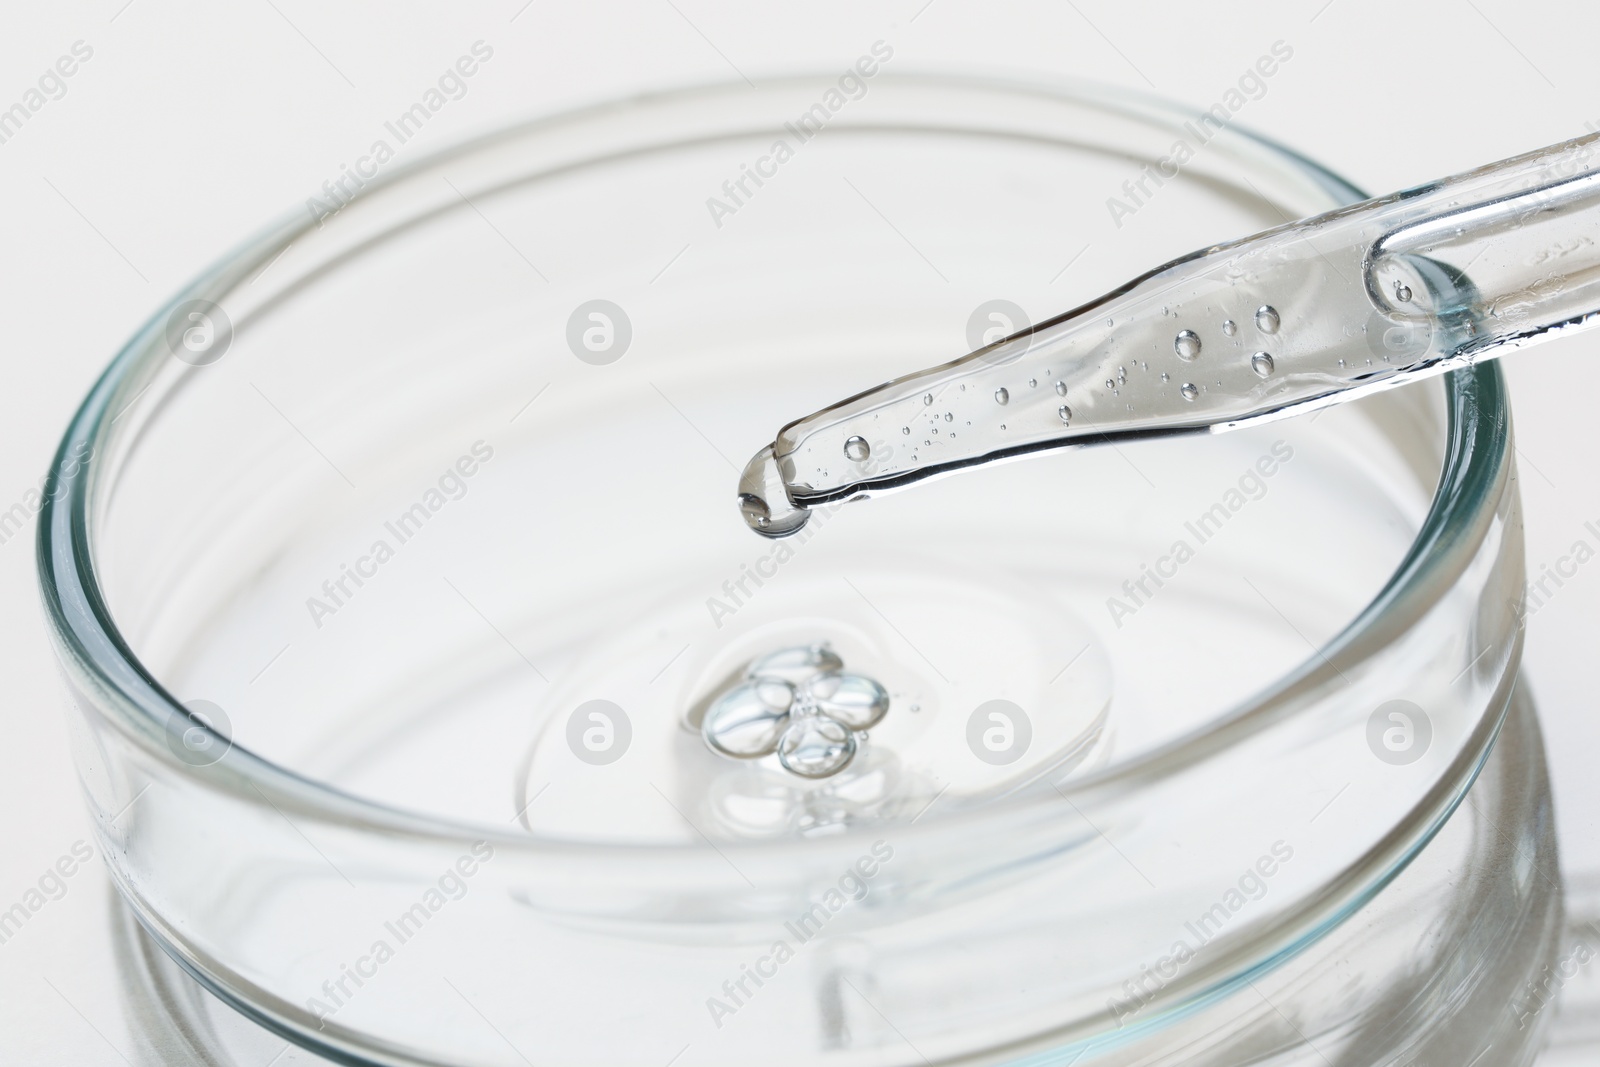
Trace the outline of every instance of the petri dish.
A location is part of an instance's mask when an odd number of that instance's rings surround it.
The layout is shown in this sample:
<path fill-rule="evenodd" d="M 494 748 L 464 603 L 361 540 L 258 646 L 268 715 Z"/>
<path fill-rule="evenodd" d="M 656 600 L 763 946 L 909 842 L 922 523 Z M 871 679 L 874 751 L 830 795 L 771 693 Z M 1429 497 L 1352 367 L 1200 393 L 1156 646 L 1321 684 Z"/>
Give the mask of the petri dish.
<path fill-rule="evenodd" d="M 1107 214 L 1106 199 L 1189 132 L 1187 112 L 1103 89 L 878 73 L 822 123 L 812 110 L 829 81 L 801 78 L 642 97 L 522 126 L 380 176 L 336 212 L 301 210 L 197 279 L 119 353 L 67 432 L 40 529 L 41 582 L 70 694 L 75 756 L 113 877 L 136 917 L 174 961 L 232 1006 L 311 1050 L 357 1063 L 682 1062 L 1233 1062 L 1269 1052 L 1286 1063 L 1414 1057 L 1525 1063 L 1548 1015 L 1503 1012 L 1550 959 L 1561 911 L 1537 723 L 1517 686 L 1521 541 L 1505 384 L 1493 366 L 1264 429 L 1037 458 L 831 511 L 791 542 L 760 542 L 733 506 L 739 468 L 785 421 L 901 373 L 962 354 L 1001 318 L 1044 317 L 1189 249 L 1358 198 L 1350 185 L 1289 151 L 1231 128 L 1219 131 L 1129 219 Z M 727 760 L 703 743 L 706 710 L 763 657 L 822 647 L 887 694 L 888 710 L 841 774 L 811 781 L 765 760 Z M 872 452 L 908 447 L 889 427 Z"/>

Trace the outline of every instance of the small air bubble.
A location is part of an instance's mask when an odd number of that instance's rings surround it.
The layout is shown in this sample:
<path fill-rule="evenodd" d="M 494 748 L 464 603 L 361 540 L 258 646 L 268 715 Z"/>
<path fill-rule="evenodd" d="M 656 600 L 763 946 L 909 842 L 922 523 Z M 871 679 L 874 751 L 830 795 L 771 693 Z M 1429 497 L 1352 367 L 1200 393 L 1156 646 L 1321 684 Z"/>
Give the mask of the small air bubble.
<path fill-rule="evenodd" d="M 865 439 L 859 436 L 852 436 L 845 443 L 844 450 L 846 457 L 851 460 L 857 462 L 865 461 L 870 456 L 870 447 Z"/>
<path fill-rule="evenodd" d="M 1271 335 L 1277 333 L 1281 322 L 1279 313 L 1272 305 L 1262 305 L 1255 313 L 1254 319 L 1256 327 L 1260 332 Z"/>
<path fill-rule="evenodd" d="M 1401 303 L 1406 303 L 1411 301 L 1412 297 L 1412 291 L 1403 281 L 1396 281 L 1394 288 L 1396 300 Z"/>
<path fill-rule="evenodd" d="M 1174 349 L 1179 358 L 1185 361 L 1191 361 L 1199 356 L 1201 349 L 1201 340 L 1193 330 L 1182 330 L 1176 336 L 1174 343 Z"/>

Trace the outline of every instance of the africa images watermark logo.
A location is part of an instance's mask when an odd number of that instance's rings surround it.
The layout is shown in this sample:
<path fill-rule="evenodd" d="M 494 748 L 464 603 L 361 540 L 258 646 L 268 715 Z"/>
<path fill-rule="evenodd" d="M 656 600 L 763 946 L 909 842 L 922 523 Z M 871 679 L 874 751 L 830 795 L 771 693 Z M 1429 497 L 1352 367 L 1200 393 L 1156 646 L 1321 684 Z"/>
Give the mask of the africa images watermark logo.
<path fill-rule="evenodd" d="M 376 137 L 366 153 L 356 158 L 353 164 L 341 165 L 340 174 L 323 182 L 323 198 L 309 197 L 306 202 L 306 209 L 318 227 L 345 207 L 396 157 L 398 148 L 414 138 L 428 122 L 450 102 L 462 99 L 469 91 L 468 81 L 494 56 L 494 49 L 481 39 L 472 43 L 469 52 L 458 57 L 419 98 L 392 120 L 384 123 L 384 129 L 394 143 L 387 137 Z"/>
<path fill-rule="evenodd" d="M 633 334 L 632 322 L 624 309 L 613 301 L 602 299 L 593 299 L 577 306 L 569 316 L 565 333 L 569 350 L 582 362 L 596 366 L 610 365 L 623 357 L 630 346 Z"/>
<path fill-rule="evenodd" d="M 1032 742 L 1032 723 L 1024 710 L 1014 702 L 1002 699 L 992 699 L 978 706 L 969 716 L 966 728 L 966 740 L 970 751 L 980 760 L 993 766 L 1004 766 L 1015 762 L 1025 755 Z"/>
<path fill-rule="evenodd" d="M 1268 91 L 1268 82 L 1294 54 L 1293 48 L 1281 39 L 1272 44 L 1268 54 L 1261 55 L 1252 67 L 1246 69 L 1213 105 L 1200 114 L 1195 121 L 1185 121 L 1182 126 L 1187 135 L 1173 142 L 1168 154 L 1142 168 L 1137 178 L 1125 181 L 1122 186 L 1123 196 L 1108 196 L 1106 203 L 1112 221 L 1119 230 L 1126 219 L 1137 213 L 1168 180 L 1176 178 L 1206 144 L 1225 129 L 1250 102 L 1262 99 Z"/>
<path fill-rule="evenodd" d="M 796 956 L 799 948 L 820 936 L 832 919 L 849 905 L 865 900 L 871 889 L 870 883 L 893 857 L 894 848 L 881 839 L 870 846 L 870 853 L 861 855 L 812 905 L 782 926 L 786 936 L 776 938 L 767 951 L 749 964 L 741 964 L 738 975 L 723 982 L 720 996 L 706 997 L 706 1006 L 714 1027 L 721 1030 L 727 1018 L 737 1014 L 782 967 Z"/>
<path fill-rule="evenodd" d="M 32 918 L 49 904 L 65 897 L 69 889 L 68 881 L 93 858 L 93 848 L 84 840 L 76 840 L 70 847 L 70 852 L 62 855 L 41 873 L 34 885 L 28 887 L 11 906 L 0 911 L 0 946 L 17 936 Z"/>
<path fill-rule="evenodd" d="M 1369 750 L 1381 761 L 1392 766 L 1405 766 L 1419 761 L 1430 748 L 1433 736 L 1431 719 L 1419 705 L 1404 699 L 1389 700 L 1375 709 L 1368 718 L 1366 729 L 1366 739 Z"/>
<path fill-rule="evenodd" d="M 68 82 L 94 55 L 94 48 L 81 39 L 71 45 L 68 53 L 62 54 L 51 67 L 47 67 L 38 77 L 36 85 L 25 90 L 16 102 L 7 107 L 0 107 L 0 144 L 8 142 L 19 133 L 23 126 L 48 103 L 64 98 L 68 92 Z"/>
<path fill-rule="evenodd" d="M 368 982 L 378 977 L 381 969 L 437 915 L 450 904 L 466 897 L 470 889 L 470 881 L 494 856 L 493 845 L 481 840 L 472 843 L 469 849 L 443 870 L 410 905 L 382 924 L 382 934 L 373 941 L 367 952 L 346 963 L 341 963 L 337 974 L 322 982 L 318 994 L 307 998 L 305 1009 L 316 1018 L 319 1027 L 349 1003 Z"/>
<path fill-rule="evenodd" d="M 168 315 L 164 333 L 169 352 L 177 359 L 192 366 L 207 366 L 221 359 L 230 348 L 234 335 L 232 320 L 221 306 L 212 301 L 196 298 L 179 303 Z"/>
<path fill-rule="evenodd" d="M 783 130 L 789 136 L 776 138 L 765 153 L 750 163 L 741 163 L 738 174 L 722 182 L 721 195 L 707 198 L 706 207 L 715 226 L 720 229 L 726 218 L 735 214 L 771 179 L 777 176 L 780 167 L 795 157 L 797 148 L 821 133 L 828 123 L 851 102 L 860 100 L 868 94 L 868 82 L 894 54 L 893 47 L 880 39 L 871 45 L 869 54 L 859 57 L 818 100 L 794 119 L 784 123 Z"/>
<path fill-rule="evenodd" d="M 716 629 L 721 629 L 727 620 L 751 602 L 768 581 L 775 579 L 783 566 L 796 557 L 797 553 L 837 512 L 844 502 L 835 502 L 811 508 L 811 520 L 796 533 L 779 541 L 773 549 L 741 564 L 738 572 L 725 579 L 721 587 L 721 596 L 714 594 L 706 599 L 706 607 L 710 618 Z"/>
<path fill-rule="evenodd" d="M 1236 879 L 1219 898 L 1194 919 L 1185 923 L 1183 934 L 1176 939 L 1168 953 L 1141 967 L 1138 977 L 1123 982 L 1123 997 L 1108 997 L 1107 1008 L 1119 1029 L 1156 999 L 1158 994 L 1231 925 L 1232 919 L 1266 896 L 1270 888 L 1270 881 L 1296 855 L 1293 846 L 1279 839 Z"/>
<path fill-rule="evenodd" d="M 397 555 L 398 549 L 418 535 L 423 526 L 450 503 L 465 498 L 470 488 L 470 481 L 494 456 L 494 447 L 481 439 L 471 444 L 469 453 L 461 456 L 441 473 L 434 484 L 407 508 L 383 524 L 384 536 L 377 537 L 353 563 L 340 562 L 338 572 L 323 581 L 319 593 L 306 598 L 305 605 L 314 628 L 321 629 L 325 619 L 337 614 L 353 600 L 369 581 L 377 577 L 381 568 Z"/>
<path fill-rule="evenodd" d="M 632 736 L 631 721 L 623 708 L 615 702 L 604 699 L 591 699 L 577 706 L 569 716 L 566 724 L 565 735 L 569 749 L 581 762 L 594 766 L 604 766 L 615 762 L 625 755 L 631 744 Z"/>
<path fill-rule="evenodd" d="M 1149 604 L 1166 584 L 1177 577 L 1182 567 L 1195 558 L 1199 549 L 1215 537 L 1231 519 L 1252 502 L 1262 500 L 1270 491 L 1269 481 L 1294 457 L 1294 448 L 1280 439 L 1229 487 L 1219 499 L 1194 519 L 1183 524 L 1187 536 L 1177 538 L 1166 553 L 1156 559 L 1153 564 L 1142 564 L 1139 576 L 1123 581 L 1122 596 L 1107 597 L 1107 611 L 1116 629 L 1121 629 L 1126 621 Z"/>

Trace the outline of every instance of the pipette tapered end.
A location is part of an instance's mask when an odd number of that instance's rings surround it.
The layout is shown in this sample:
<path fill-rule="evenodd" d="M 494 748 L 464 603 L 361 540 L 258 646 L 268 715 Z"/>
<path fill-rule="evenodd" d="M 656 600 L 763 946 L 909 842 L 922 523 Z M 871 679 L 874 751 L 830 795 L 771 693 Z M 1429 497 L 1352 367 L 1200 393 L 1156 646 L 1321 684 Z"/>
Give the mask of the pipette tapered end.
<path fill-rule="evenodd" d="M 759 450 L 746 467 L 739 481 L 738 500 L 741 513 L 749 528 L 766 537 L 779 538 L 794 534 L 804 527 L 810 516 L 809 510 L 793 503 L 789 496 L 772 445 Z"/>

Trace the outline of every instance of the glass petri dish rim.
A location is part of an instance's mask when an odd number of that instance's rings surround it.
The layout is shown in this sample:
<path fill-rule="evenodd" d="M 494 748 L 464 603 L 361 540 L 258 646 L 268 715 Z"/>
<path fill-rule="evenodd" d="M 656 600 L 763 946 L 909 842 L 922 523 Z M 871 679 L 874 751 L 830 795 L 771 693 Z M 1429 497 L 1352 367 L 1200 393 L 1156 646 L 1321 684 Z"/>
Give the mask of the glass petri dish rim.
<path fill-rule="evenodd" d="M 291 242 L 317 224 L 297 211 L 221 258 L 157 311 L 112 360 L 69 423 L 52 463 L 39 519 L 37 563 L 46 616 L 68 678 L 99 696 L 108 721 L 168 769 L 244 796 L 250 794 L 354 828 L 442 840 L 486 840 L 511 849 L 589 855 L 631 862 L 706 850 L 697 844 L 575 843 L 383 804 L 312 779 L 231 743 L 226 759 L 205 768 L 189 767 L 167 752 L 161 740 L 166 720 L 187 710 L 141 662 L 122 636 L 98 584 L 93 548 L 97 504 L 115 471 L 106 464 L 121 397 L 138 397 L 136 386 L 168 357 L 161 343 L 165 316 L 182 301 L 250 278 Z M 916 836 L 966 835 L 973 824 L 1029 813 L 1068 797 L 1092 805 L 1147 788 L 1263 731 L 1296 711 L 1301 699 L 1332 683 L 1342 669 L 1366 662 L 1440 603 L 1467 568 L 1486 535 L 1510 465 L 1509 402 L 1502 373 L 1493 363 L 1453 370 L 1444 377 L 1448 418 L 1444 461 L 1430 509 L 1401 562 L 1376 596 L 1340 632 L 1277 682 L 1185 736 L 1057 787 L 1047 779 L 980 808 L 919 818 Z M 1139 121 L 1174 125 L 1194 118 L 1194 111 L 1156 96 L 1079 81 L 1037 81 L 944 73 L 882 72 L 877 83 L 1004 92 L 1087 106 Z M 690 104 L 750 90 L 743 82 L 718 82 L 635 96 L 524 122 L 472 138 L 411 162 L 368 183 L 364 197 L 489 148 L 635 106 Z M 1491 714 L 1475 726 L 1467 746 L 1414 811 L 1430 825 L 1394 828 L 1412 842 L 1406 856 L 1421 847 L 1465 795 L 1499 729 L 1500 714 Z M 1264 136 L 1230 125 L 1214 137 L 1265 154 L 1298 171 L 1341 204 L 1363 199 L 1367 194 L 1322 165 Z M 822 75 L 812 73 L 760 79 L 758 90 L 813 86 Z M 729 841 L 720 846 L 747 852 L 788 849 L 793 841 Z M 365 241 L 312 271 L 314 277 L 368 245 Z M 1507 664 L 1520 658 L 1520 629 Z M 832 840 L 845 841 L 860 835 L 853 830 Z M 406 218 L 407 227 L 435 212 Z M 1394 853 L 1376 842 L 1372 854 Z M 521 174 L 518 183 L 546 173 Z"/>

